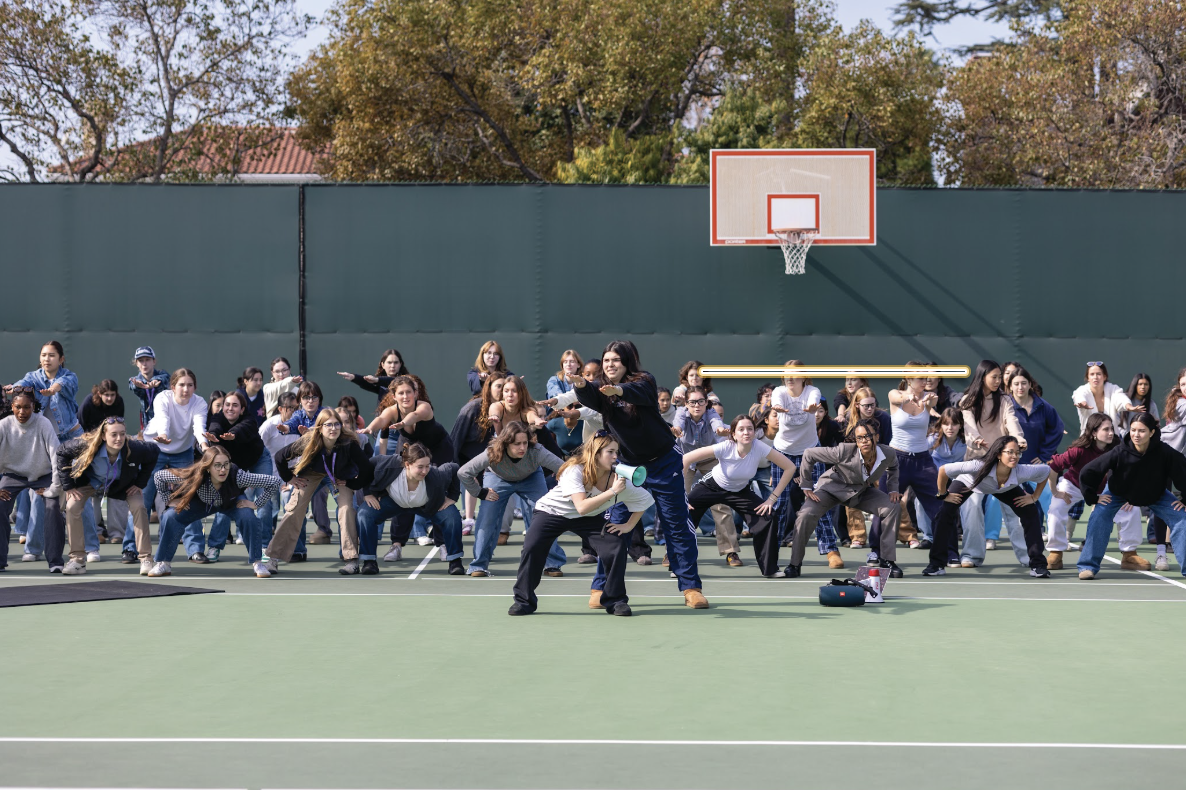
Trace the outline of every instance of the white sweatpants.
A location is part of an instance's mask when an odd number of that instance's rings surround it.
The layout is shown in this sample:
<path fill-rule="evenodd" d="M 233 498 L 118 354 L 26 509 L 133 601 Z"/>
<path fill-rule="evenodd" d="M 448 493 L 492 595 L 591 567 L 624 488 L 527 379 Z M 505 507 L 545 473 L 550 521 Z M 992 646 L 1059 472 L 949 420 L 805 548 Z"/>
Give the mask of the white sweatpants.
<path fill-rule="evenodd" d="M 1083 500 L 1082 491 L 1062 477 L 1057 486 L 1057 492 L 1070 494 L 1071 500 L 1069 504 L 1056 495 L 1052 498 L 1048 520 L 1049 535 L 1046 549 L 1053 551 L 1066 551 L 1068 547 L 1067 530 L 1069 522 L 1068 514 L 1073 505 Z M 1131 507 L 1129 511 L 1119 510 L 1115 517 L 1115 522 L 1119 527 L 1119 544 L 1121 551 L 1135 551 L 1141 543 L 1141 512 L 1139 507 Z"/>

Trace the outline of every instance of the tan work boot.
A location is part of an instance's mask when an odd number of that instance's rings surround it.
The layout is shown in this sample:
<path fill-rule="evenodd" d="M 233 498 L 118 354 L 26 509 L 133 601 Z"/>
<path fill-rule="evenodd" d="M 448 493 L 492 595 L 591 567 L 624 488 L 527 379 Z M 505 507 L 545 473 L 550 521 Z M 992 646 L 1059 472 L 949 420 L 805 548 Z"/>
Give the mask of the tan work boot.
<path fill-rule="evenodd" d="M 1138 555 L 1136 551 L 1126 551 L 1122 553 L 1122 558 L 1120 568 L 1123 570 L 1147 571 L 1152 569 L 1151 563 Z"/>
<path fill-rule="evenodd" d="M 1095 579 L 1095 574 L 1090 570 L 1083 570 L 1079 572 L 1078 578 L 1081 580 L 1091 580 Z"/>
<path fill-rule="evenodd" d="M 588 608 L 593 609 L 605 609 L 605 606 L 601 604 L 602 590 L 591 590 L 591 592 L 588 604 Z"/>
<path fill-rule="evenodd" d="M 838 551 L 833 550 L 827 554 L 829 569 L 841 569 L 845 567 L 842 557 Z"/>
<path fill-rule="evenodd" d="M 700 589 L 692 588 L 683 591 L 686 606 L 696 609 L 705 609 L 709 608 L 709 603 Z"/>
<path fill-rule="evenodd" d="M 1048 556 L 1048 568 L 1050 571 L 1063 569 L 1062 551 L 1058 551 L 1050 550 Z"/>

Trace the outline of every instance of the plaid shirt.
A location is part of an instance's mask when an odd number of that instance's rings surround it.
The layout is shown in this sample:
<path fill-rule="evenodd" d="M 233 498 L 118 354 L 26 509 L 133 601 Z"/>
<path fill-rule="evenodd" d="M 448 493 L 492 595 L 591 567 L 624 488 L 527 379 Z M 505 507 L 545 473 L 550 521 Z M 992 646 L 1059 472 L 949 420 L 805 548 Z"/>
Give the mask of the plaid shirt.
<path fill-rule="evenodd" d="M 259 492 L 254 500 L 257 507 L 261 507 L 277 493 L 281 482 L 276 476 L 255 474 L 239 470 L 235 481 L 239 487 L 245 491 L 250 488 L 257 488 Z M 198 488 L 197 497 L 205 504 L 214 509 L 223 507 L 221 490 L 215 487 L 208 477 Z M 175 487 L 181 482 L 181 478 L 170 469 L 166 468 L 155 472 L 154 479 L 158 490 L 171 494 Z"/>

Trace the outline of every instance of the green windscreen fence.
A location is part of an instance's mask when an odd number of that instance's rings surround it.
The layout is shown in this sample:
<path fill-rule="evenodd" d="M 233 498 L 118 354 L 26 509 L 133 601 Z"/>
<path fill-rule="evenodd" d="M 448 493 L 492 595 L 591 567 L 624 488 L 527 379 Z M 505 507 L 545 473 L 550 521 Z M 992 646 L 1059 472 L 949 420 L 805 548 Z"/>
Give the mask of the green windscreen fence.
<path fill-rule="evenodd" d="M 670 388 L 682 363 L 776 364 L 795 357 L 814 364 L 899 364 L 911 359 L 975 366 L 981 359 L 1019 360 L 1031 371 L 1073 432 L 1079 430 L 1069 393 L 1082 382 L 1084 361 L 1102 359 L 1123 387 L 1137 371 L 1151 374 L 1159 399 L 1186 359 L 1178 317 L 1180 246 L 1175 229 L 1186 205 L 1186 192 L 883 189 L 878 192 L 878 246 L 814 249 L 803 276 L 786 276 L 777 248 L 713 248 L 708 245 L 708 192 L 706 187 L 319 184 L 304 187 L 304 257 L 307 376 L 320 383 L 329 402 L 353 393 L 369 414 L 375 398 L 340 379 L 336 372 L 373 373 L 382 350 L 396 347 L 427 386 L 440 420 L 448 425 L 469 394 L 464 378 L 484 340 L 498 339 L 512 368 L 539 398 L 564 349 L 595 357 L 610 338 L 635 341 L 645 366 Z M 300 186 L 124 186 L 12 185 L 0 187 L 0 216 L 6 286 L 0 337 L 6 382 L 35 367 L 39 345 L 51 336 L 61 339 L 85 389 L 107 376 L 126 386 L 136 345 L 154 345 L 162 367 L 196 369 L 200 393 L 230 388 L 246 364 L 266 368 L 280 354 L 298 364 L 300 344 Z M 716 382 L 729 415 L 748 409 L 757 380 Z M 841 381 L 816 382 L 829 396 Z"/>

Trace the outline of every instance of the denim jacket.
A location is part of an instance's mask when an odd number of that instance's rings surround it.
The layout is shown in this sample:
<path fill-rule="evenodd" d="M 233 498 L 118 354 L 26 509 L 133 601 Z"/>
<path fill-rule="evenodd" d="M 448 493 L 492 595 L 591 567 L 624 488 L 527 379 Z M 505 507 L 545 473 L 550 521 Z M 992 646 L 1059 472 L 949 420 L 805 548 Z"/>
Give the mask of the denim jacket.
<path fill-rule="evenodd" d="M 154 417 L 153 400 L 157 394 L 169 388 L 170 373 L 154 368 L 151 378 L 147 379 L 140 373 L 129 379 L 129 387 L 140 402 L 141 429 Z M 148 389 L 140 388 L 135 385 L 136 380 L 145 383 L 154 380 L 161 382 L 156 388 Z"/>
<path fill-rule="evenodd" d="M 61 367 L 52 383 L 43 370 L 39 368 L 26 374 L 23 378 L 15 383 L 13 387 L 31 387 L 35 390 L 33 394 L 40 404 L 42 414 L 52 422 L 60 440 L 78 425 L 78 406 L 75 400 L 79 386 L 77 376 L 65 367 Z M 49 396 L 40 394 L 40 390 L 50 388 L 53 383 L 59 383 L 62 391 Z"/>
<path fill-rule="evenodd" d="M 316 421 L 318 414 L 327 407 L 321 405 L 317 411 L 310 415 L 302 408 L 296 410 L 293 415 L 285 424 L 291 433 L 297 433 L 299 425 L 308 428 L 312 428 Z"/>

